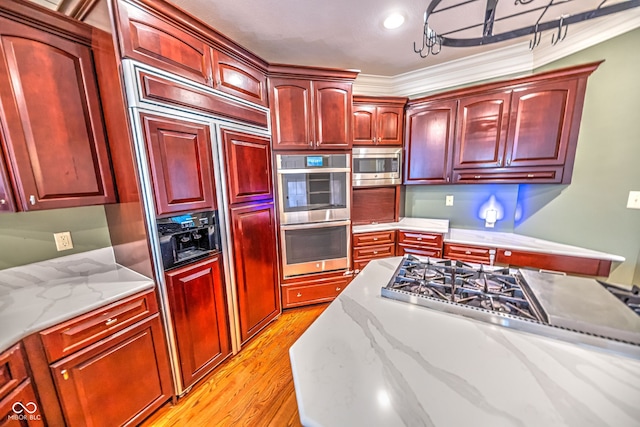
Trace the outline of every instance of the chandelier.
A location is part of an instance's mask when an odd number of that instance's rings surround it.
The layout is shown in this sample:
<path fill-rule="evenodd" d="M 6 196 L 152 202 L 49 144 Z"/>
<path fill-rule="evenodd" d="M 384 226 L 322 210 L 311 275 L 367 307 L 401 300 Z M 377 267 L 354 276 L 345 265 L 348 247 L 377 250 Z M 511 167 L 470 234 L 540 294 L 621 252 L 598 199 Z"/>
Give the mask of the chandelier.
<path fill-rule="evenodd" d="M 414 42 L 414 51 L 423 58 L 440 53 L 443 46 L 458 47 L 469 47 L 490 44 L 530 35 L 529 49 L 533 49 L 539 45 L 543 32 L 553 30 L 551 41 L 555 45 L 566 38 L 569 25 L 608 15 L 640 6 L 640 0 L 613 1 L 605 0 L 432 0 L 424 13 L 424 27 L 421 46 Z M 439 33 L 433 28 L 446 28 L 450 22 L 460 23 L 458 28 Z"/>

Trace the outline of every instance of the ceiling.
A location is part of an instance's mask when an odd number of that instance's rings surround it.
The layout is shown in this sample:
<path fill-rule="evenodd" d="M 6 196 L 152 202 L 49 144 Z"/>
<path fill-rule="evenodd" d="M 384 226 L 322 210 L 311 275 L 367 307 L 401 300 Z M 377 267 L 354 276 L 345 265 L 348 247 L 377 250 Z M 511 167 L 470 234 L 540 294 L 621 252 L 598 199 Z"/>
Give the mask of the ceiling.
<path fill-rule="evenodd" d="M 443 47 L 440 53 L 423 59 L 413 51 L 413 43 L 420 45 L 423 29 L 423 14 L 430 0 L 325 0 L 321 1 L 287 0 L 169 0 L 269 62 L 361 70 L 365 74 L 392 76 L 429 67 L 472 55 L 484 53 L 519 43 L 526 49 L 522 42 L 528 40 L 531 36 L 489 45 L 467 48 Z M 429 22 L 438 33 L 445 33 L 455 29 L 482 22 L 486 5 L 486 0 L 471 0 L 466 6 L 433 15 Z M 557 12 L 548 12 L 545 18 L 558 19 L 560 14 L 582 12 L 596 8 L 602 0 L 555 0 L 556 3 L 563 3 Z M 532 26 L 541 12 L 537 11 L 526 14 L 513 24 L 496 23 L 494 34 L 523 25 Z M 387 30 L 381 25 L 390 12 L 398 12 L 404 15 L 405 23 L 399 29 Z M 577 30 L 582 31 L 596 21 L 611 20 L 615 15 L 571 25 L 565 44 L 571 43 L 571 34 Z M 496 13 L 506 15 L 515 7 L 515 0 L 501 0 Z M 526 10 L 547 5 L 550 0 L 532 0 L 530 4 L 518 6 Z M 464 3 L 466 0 L 443 0 L 438 8 Z M 550 44 L 552 30 L 543 35 L 541 45 Z M 458 34 L 465 37 L 473 36 L 473 30 Z M 608 0 L 607 5 L 621 2 L 625 0 Z M 640 8 L 620 13 L 637 13 Z"/>

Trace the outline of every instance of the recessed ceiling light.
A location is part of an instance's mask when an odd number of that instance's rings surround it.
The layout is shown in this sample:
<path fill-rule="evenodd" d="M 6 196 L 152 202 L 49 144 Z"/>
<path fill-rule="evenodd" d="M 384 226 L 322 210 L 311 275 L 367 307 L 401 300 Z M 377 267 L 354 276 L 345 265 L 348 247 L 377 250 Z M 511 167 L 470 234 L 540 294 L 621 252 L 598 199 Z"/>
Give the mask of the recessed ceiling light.
<path fill-rule="evenodd" d="M 390 29 L 394 29 L 399 27 L 403 24 L 405 19 L 404 16 L 398 13 L 394 13 L 390 15 L 385 19 L 383 24 L 385 28 Z"/>

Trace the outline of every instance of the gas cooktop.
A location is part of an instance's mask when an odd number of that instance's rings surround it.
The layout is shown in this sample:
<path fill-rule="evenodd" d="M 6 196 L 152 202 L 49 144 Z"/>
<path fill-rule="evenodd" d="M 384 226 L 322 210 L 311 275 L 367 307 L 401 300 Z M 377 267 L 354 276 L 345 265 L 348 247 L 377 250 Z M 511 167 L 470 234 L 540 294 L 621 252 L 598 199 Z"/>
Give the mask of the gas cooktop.
<path fill-rule="evenodd" d="M 514 270 L 499 267 L 465 263 L 453 260 L 422 258 L 409 255 L 404 257 L 388 284 L 382 288 L 382 297 L 393 299 L 512 328 L 573 342 L 600 347 L 640 357 L 640 317 L 636 316 L 594 280 L 580 277 L 567 277 L 527 270 Z M 629 343 L 634 347 L 629 350 Z"/>

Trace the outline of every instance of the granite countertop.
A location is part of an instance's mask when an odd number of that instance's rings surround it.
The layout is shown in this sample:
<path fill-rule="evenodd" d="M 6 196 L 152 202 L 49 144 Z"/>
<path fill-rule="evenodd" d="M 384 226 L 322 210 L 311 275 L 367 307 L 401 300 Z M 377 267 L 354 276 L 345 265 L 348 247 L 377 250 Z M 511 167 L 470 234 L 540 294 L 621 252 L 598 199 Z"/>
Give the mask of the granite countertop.
<path fill-rule="evenodd" d="M 444 242 L 464 244 L 541 253 L 589 258 L 620 262 L 624 262 L 625 258 L 621 256 L 535 238 L 514 233 L 450 228 L 448 220 L 441 220 L 417 218 L 402 218 L 399 222 L 354 226 L 352 232 L 357 233 L 400 229 L 407 230 L 440 233 L 444 234 Z"/>
<path fill-rule="evenodd" d="M 289 350 L 301 422 L 307 426 L 397 426 L 401 425 L 444 426 L 488 425 L 495 426 L 640 426 L 640 360 L 482 322 L 380 297 L 380 289 L 389 281 L 400 262 L 400 257 L 373 260 L 307 330 Z"/>
<path fill-rule="evenodd" d="M 117 264 L 114 257 L 112 248 L 104 248 L 0 271 L 0 351 L 4 350 L 30 334 L 44 329 L 131 295 L 155 287 L 153 280 Z"/>

